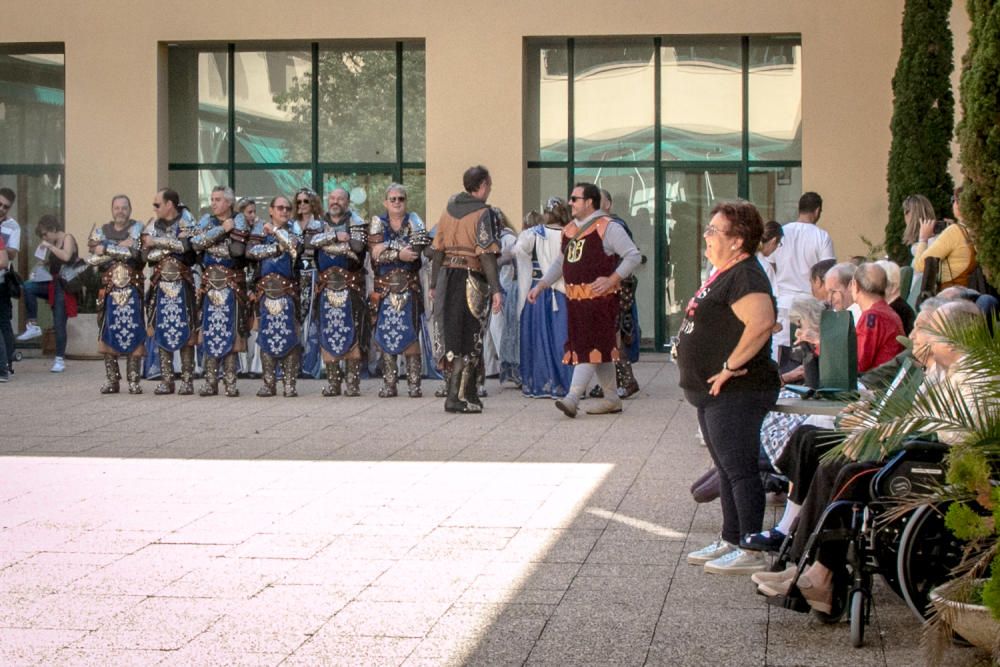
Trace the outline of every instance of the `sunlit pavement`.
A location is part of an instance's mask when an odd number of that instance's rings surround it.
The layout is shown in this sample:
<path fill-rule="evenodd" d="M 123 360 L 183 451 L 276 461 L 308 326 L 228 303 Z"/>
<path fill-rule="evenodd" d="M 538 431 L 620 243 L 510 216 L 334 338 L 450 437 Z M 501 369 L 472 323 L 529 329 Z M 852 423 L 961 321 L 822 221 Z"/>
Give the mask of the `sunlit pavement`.
<path fill-rule="evenodd" d="M 621 415 L 566 418 L 547 400 L 531 400 L 490 380 L 483 415 L 449 415 L 431 395 L 437 383 L 425 383 L 425 399 L 378 399 L 376 381 L 364 381 L 362 398 L 322 398 L 319 381 L 300 381 L 300 398 L 255 398 L 258 381 L 240 380 L 241 398 L 155 397 L 148 381 L 141 396 L 99 396 L 102 363 L 71 361 L 62 375 L 48 373 L 48 360 L 26 360 L 0 394 L 0 665 L 440 665 L 444 664 L 867 665 L 920 664 L 919 627 L 901 602 L 882 586 L 865 648 L 851 649 L 846 625 L 826 626 L 794 612 L 768 607 L 747 577 L 710 576 L 684 562 L 684 554 L 712 540 L 720 522 L 718 504 L 697 506 L 687 486 L 708 467 L 708 452 L 695 440 L 695 417 L 676 387 L 676 368 L 655 354 L 635 367 L 642 389 Z M 975 664 L 971 649 L 955 649 L 949 664 Z"/>

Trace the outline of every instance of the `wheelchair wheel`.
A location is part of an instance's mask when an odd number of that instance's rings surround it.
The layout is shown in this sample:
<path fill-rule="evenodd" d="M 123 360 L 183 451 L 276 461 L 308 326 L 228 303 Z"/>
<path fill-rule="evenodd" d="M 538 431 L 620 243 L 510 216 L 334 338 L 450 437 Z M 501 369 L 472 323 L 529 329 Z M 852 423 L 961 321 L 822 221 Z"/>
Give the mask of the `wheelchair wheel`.
<path fill-rule="evenodd" d="M 852 646 L 856 648 L 862 647 L 864 643 L 864 636 L 868 613 L 867 607 L 868 599 L 865 591 L 861 589 L 856 589 L 851 593 L 850 604 L 850 633 Z"/>
<path fill-rule="evenodd" d="M 902 534 L 897 561 L 897 573 L 903 600 L 921 622 L 930 616 L 929 601 L 930 590 L 948 580 L 952 569 L 961 562 L 963 542 L 957 539 L 945 526 L 944 517 L 950 502 L 937 505 L 925 505 L 916 510 Z"/>
<path fill-rule="evenodd" d="M 13 354 L 13 361 L 18 362 L 22 361 L 23 359 L 23 352 L 19 350 L 15 350 Z"/>

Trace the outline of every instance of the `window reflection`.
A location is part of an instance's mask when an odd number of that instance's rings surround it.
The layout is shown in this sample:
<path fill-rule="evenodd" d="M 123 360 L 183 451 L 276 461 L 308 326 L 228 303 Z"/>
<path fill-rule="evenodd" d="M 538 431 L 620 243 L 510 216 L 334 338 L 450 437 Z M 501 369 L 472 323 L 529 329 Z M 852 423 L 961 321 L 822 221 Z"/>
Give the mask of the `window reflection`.
<path fill-rule="evenodd" d="M 311 153 L 311 112 L 312 106 L 311 55 L 307 50 L 296 51 L 236 52 L 234 56 L 236 161 L 268 164 L 309 160 Z"/>
<path fill-rule="evenodd" d="M 533 83 L 527 87 L 525 104 L 528 111 L 525 115 L 526 153 L 529 159 L 550 160 L 565 160 L 567 156 L 568 120 L 568 53 L 564 39 L 561 43 L 541 44 L 536 48 L 529 50 L 527 64 L 529 80 Z"/>
<path fill-rule="evenodd" d="M 576 160 L 648 160 L 653 158 L 652 144 L 654 117 L 654 68 L 653 43 L 651 39 L 638 41 L 617 41 L 613 43 L 579 43 L 574 52 L 574 106 L 573 110 Z"/>
<path fill-rule="evenodd" d="M 225 162 L 228 158 L 228 101 L 227 56 L 225 52 L 200 52 L 195 49 L 169 49 L 168 62 L 169 75 L 168 81 L 169 149 L 171 162 L 192 162 L 196 163 Z"/>
<path fill-rule="evenodd" d="M 394 49 L 365 50 L 349 49 L 322 50 L 320 56 L 319 107 L 320 111 L 319 126 L 320 161 L 341 162 L 377 162 L 396 161 L 396 58 Z"/>
<path fill-rule="evenodd" d="M 352 209 L 365 220 L 369 220 L 373 216 L 382 214 L 385 210 L 383 205 L 385 190 L 393 180 L 392 175 L 387 173 L 345 172 L 332 172 L 324 174 L 322 200 L 325 209 L 328 194 L 336 188 L 345 188 L 350 194 L 350 204 Z"/>
<path fill-rule="evenodd" d="M 738 38 L 721 43 L 683 42 L 663 47 L 661 51 L 661 96 L 662 154 L 664 160 L 688 161 L 713 160 L 742 160 L 742 51 Z"/>
<path fill-rule="evenodd" d="M 798 200 L 803 191 L 802 184 L 802 171 L 800 167 L 774 167 L 772 168 L 751 168 L 749 178 L 749 200 L 757 206 L 764 220 L 775 220 L 782 223 L 797 219 L 798 207 Z"/>
<path fill-rule="evenodd" d="M 749 147 L 751 160 L 801 160 L 801 47 L 796 40 L 785 38 L 754 37 L 750 40 L 749 77 Z"/>
<path fill-rule="evenodd" d="M 64 54 L 0 53 L 0 161 L 9 164 L 34 164 L 63 165 L 65 160 Z"/>

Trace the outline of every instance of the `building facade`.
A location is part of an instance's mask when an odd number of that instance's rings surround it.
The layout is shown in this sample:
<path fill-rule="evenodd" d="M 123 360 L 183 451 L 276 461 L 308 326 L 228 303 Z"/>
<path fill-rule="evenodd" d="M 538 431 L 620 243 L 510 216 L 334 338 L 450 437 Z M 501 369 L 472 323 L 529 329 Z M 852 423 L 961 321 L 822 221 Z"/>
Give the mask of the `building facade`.
<path fill-rule="evenodd" d="M 616 212 L 627 220 L 647 260 L 639 271 L 641 323 L 647 346 L 663 347 L 676 325 L 677 313 L 699 283 L 703 266 L 700 230 L 716 200 L 747 197 L 770 219 L 792 220 L 802 190 L 817 190 L 825 199 L 823 222 L 843 256 L 864 250 L 859 237 L 880 238 L 887 214 L 885 177 L 892 101 L 891 80 L 899 50 L 903 0 L 823 2 L 819 0 L 668 0 L 470 3 L 374 0 L 360 7 L 305 0 L 280 3 L 178 0 L 167 5 L 146 0 L 80 3 L 51 0 L 9 0 L 0 43 L 0 183 L 18 190 L 17 217 L 33 247 L 32 226 L 42 213 L 56 212 L 79 239 L 108 218 L 111 197 L 121 191 L 132 196 L 137 220 L 153 215 L 148 203 L 158 187 L 170 184 L 193 210 L 206 206 L 210 188 L 220 183 L 261 201 L 305 186 L 324 194 L 336 186 L 349 188 L 355 207 L 367 216 L 381 211 L 381 192 L 391 180 L 408 185 L 411 207 L 433 223 L 467 166 L 485 163 L 495 176 L 492 200 L 515 221 L 553 195 L 565 196 L 574 181 L 592 180 L 613 192 Z M 968 23 L 955 11 L 956 53 L 960 53 Z"/>

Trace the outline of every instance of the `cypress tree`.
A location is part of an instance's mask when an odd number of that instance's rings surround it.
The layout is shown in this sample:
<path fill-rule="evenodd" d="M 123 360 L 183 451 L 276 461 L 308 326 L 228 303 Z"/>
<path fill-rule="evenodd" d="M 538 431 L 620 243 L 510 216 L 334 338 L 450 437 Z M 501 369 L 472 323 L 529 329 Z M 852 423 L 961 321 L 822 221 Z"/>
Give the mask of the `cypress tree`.
<path fill-rule="evenodd" d="M 886 240 L 885 246 L 889 257 L 901 265 L 908 265 L 912 258 L 902 238 L 905 227 L 901 201 L 913 194 L 923 194 L 931 201 L 939 215 L 948 213 L 953 184 L 948 168 L 951 152 L 950 144 L 954 123 L 954 100 L 950 79 L 953 68 L 953 43 L 949 20 L 951 0 L 906 0 L 903 17 L 901 53 L 892 82 L 894 106 L 890 128 L 892 135 L 888 169 L 889 221 L 885 228 Z"/>
<path fill-rule="evenodd" d="M 963 216 L 976 240 L 977 257 L 995 286 L 1000 275 L 1000 4 L 995 0 L 968 0 L 967 6 L 971 22 L 969 49 L 964 57 L 960 87 L 963 118 L 958 127 L 958 136 L 963 175 L 965 179 L 961 205 Z"/>

